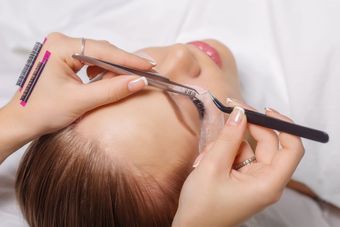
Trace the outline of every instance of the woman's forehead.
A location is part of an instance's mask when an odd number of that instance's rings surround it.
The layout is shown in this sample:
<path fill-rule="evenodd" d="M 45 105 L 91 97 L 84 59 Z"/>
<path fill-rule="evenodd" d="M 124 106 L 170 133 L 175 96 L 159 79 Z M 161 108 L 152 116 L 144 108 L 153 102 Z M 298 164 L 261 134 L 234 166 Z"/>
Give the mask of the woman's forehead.
<path fill-rule="evenodd" d="M 198 134 L 200 133 L 196 130 L 200 127 L 194 127 L 192 123 L 188 123 L 186 118 L 196 118 L 185 111 L 178 108 L 175 103 L 173 103 L 169 97 L 163 93 L 158 91 L 145 91 L 121 101 L 121 102 L 99 108 L 85 115 L 77 124 L 76 128 L 77 132 L 88 138 L 109 143 L 112 141 L 127 141 L 131 139 L 136 140 L 140 137 L 142 137 L 146 140 L 150 137 L 160 141 L 179 133 L 190 134 L 188 131 Z"/>
<path fill-rule="evenodd" d="M 119 103 L 104 107 L 92 112 L 79 121 L 75 129 L 80 134 L 88 140 L 96 140 L 96 142 L 103 151 L 108 153 L 112 160 L 119 158 L 139 167 L 148 169 L 148 171 L 159 171 L 163 168 L 172 168 L 179 159 L 191 154 L 197 154 L 198 144 L 198 136 L 192 136 L 178 119 L 168 102 L 167 97 L 163 94 L 152 95 L 147 93 L 130 98 Z"/>

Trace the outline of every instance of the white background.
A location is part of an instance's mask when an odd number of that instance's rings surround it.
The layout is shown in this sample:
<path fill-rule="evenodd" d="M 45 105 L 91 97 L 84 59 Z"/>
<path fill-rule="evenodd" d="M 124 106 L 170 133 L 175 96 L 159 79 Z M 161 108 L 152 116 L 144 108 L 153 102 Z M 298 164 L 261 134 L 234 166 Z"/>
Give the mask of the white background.
<path fill-rule="evenodd" d="M 0 5 L 0 107 L 7 102 L 15 90 L 16 80 L 35 41 L 41 41 L 48 32 L 57 31 L 73 36 L 108 40 L 120 47 L 130 51 L 147 46 L 171 44 L 205 38 L 215 38 L 229 46 L 236 58 L 244 96 L 247 102 L 261 110 L 266 106 L 270 106 L 290 116 L 298 123 L 327 131 L 330 135 L 330 141 L 327 145 L 305 140 L 306 154 L 294 177 L 308 185 L 324 199 L 340 207 L 340 139 L 339 119 L 340 105 L 340 0 L 244 0 L 175 0 L 171 1 L 129 0 L 73 0 L 46 1 L 38 0 L 1 0 Z M 18 152 L 0 167 L 0 226 L 22 226 L 14 201 L 13 185 L 17 163 L 22 153 Z"/>

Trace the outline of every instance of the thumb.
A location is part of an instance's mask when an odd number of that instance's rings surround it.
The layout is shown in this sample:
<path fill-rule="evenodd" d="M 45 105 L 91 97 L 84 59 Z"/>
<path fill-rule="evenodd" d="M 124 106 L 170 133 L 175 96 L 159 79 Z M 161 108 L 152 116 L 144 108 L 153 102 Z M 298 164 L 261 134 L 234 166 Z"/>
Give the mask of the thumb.
<path fill-rule="evenodd" d="M 83 112 L 85 112 L 101 106 L 116 102 L 136 92 L 141 90 L 146 87 L 148 83 L 145 77 L 141 77 L 132 75 L 123 75 L 121 76 L 117 76 L 109 79 L 101 80 L 88 84 L 83 84 L 80 90 L 79 94 L 81 97 L 82 103 L 81 107 Z"/>
<path fill-rule="evenodd" d="M 218 138 L 215 142 L 210 151 L 206 153 L 200 163 L 200 168 L 205 163 L 209 165 L 213 165 L 214 169 L 219 173 L 225 173 L 225 171 L 230 172 L 241 143 L 242 143 L 244 135 L 246 128 L 246 119 L 243 108 L 235 106 L 227 121 Z"/>

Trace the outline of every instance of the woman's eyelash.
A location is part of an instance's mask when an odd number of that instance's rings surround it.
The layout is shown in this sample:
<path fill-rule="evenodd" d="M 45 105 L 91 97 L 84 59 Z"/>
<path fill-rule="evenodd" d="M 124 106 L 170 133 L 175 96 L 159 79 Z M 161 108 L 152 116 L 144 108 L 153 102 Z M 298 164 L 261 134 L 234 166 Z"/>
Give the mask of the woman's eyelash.
<path fill-rule="evenodd" d="M 196 107 L 199 113 L 201 119 L 203 119 L 205 114 L 205 107 L 202 101 L 194 97 L 191 98 L 191 99 L 194 104 Z"/>

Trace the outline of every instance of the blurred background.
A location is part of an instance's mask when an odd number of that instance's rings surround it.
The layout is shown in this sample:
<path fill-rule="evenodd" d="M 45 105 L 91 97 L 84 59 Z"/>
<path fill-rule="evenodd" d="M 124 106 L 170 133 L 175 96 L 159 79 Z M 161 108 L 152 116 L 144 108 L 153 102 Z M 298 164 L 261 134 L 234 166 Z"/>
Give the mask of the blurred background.
<path fill-rule="evenodd" d="M 16 89 L 15 83 L 35 42 L 42 41 L 48 33 L 58 31 L 70 36 L 107 40 L 121 48 L 130 51 L 149 46 L 157 46 L 208 38 L 216 39 L 227 45 L 234 54 L 238 67 L 243 96 L 247 103 L 262 111 L 263 107 L 270 106 L 291 117 L 298 123 L 327 131 L 330 135 L 330 143 L 324 144 L 303 140 L 306 150 L 305 156 L 293 178 L 309 186 L 321 199 L 340 208 L 340 143 L 338 139 L 340 135 L 340 121 L 338 115 L 340 111 L 340 0 L 230 0 L 174 0 L 170 1 L 160 0 L 156 1 L 148 0 L 67 0 L 0 0 L 0 107 L 6 104 Z M 0 165 L 0 226 L 25 226 L 15 202 L 13 187 L 16 169 L 23 151 L 22 149 Z M 284 196 L 288 202 L 282 207 L 272 208 L 283 217 L 273 216 L 270 226 L 289 226 L 293 223 L 278 220 L 308 219 L 317 226 L 333 225 L 326 222 L 318 222 L 312 218 L 323 218 L 313 214 L 314 209 L 319 209 L 319 202 L 313 209 L 308 202 L 298 205 Z M 307 226 L 306 222 L 299 222 L 304 224 L 299 226 Z M 253 221 L 249 226 L 256 226 Z"/>

